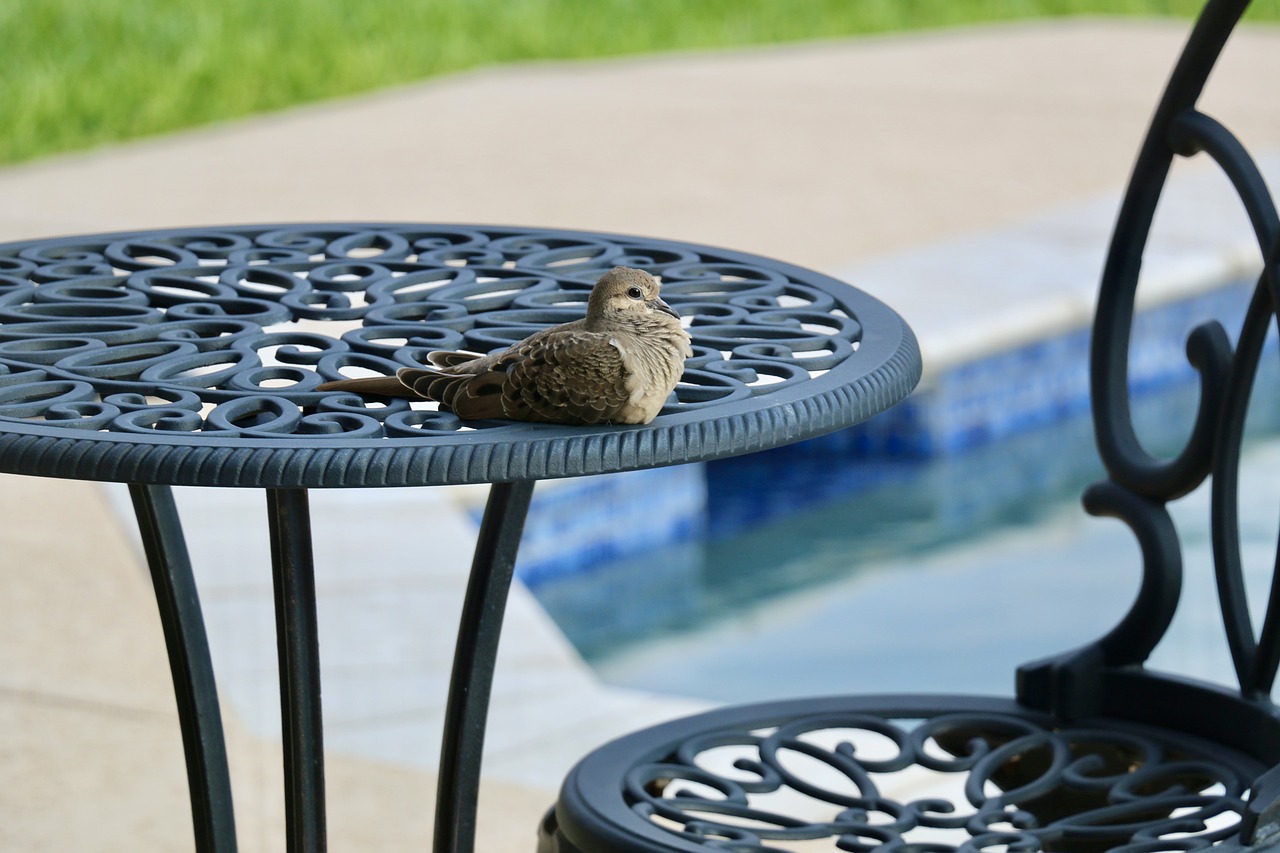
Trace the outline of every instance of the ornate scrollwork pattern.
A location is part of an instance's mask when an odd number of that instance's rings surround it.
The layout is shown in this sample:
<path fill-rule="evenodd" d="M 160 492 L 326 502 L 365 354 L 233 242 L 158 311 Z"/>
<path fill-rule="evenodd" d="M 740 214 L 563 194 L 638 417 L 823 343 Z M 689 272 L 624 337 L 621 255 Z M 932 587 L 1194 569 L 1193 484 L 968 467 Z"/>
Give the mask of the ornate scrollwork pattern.
<path fill-rule="evenodd" d="M 1244 426 L 1267 335 L 1280 310 L 1280 216 L 1261 170 L 1242 142 L 1225 125 L 1196 107 L 1208 77 L 1249 0 L 1212 0 L 1206 6 L 1170 79 L 1136 162 L 1103 272 L 1093 336 L 1092 399 L 1098 445 L 1109 479 L 1086 494 L 1086 505 L 1094 514 L 1115 515 L 1136 532 L 1144 554 L 1143 590 L 1121 626 L 1095 645 L 1109 666 L 1143 663 L 1167 628 L 1179 596 L 1182 569 L 1180 544 L 1165 507 L 1212 477 L 1212 533 L 1214 566 L 1226 634 L 1242 696 L 1266 702 L 1280 667 L 1280 596 L 1273 592 L 1266 606 L 1260 631 L 1256 631 L 1249 612 L 1241 563 L 1236 501 Z M 1136 433 L 1129 404 L 1128 357 L 1142 255 L 1174 159 L 1200 156 L 1211 160 L 1234 189 L 1255 235 L 1261 272 L 1234 346 L 1219 320 L 1206 320 L 1191 331 L 1186 344 L 1187 358 L 1199 374 L 1200 402 L 1189 436 L 1180 452 L 1166 459 L 1148 453 Z"/>
<path fill-rule="evenodd" d="M 665 414 L 773 394 L 831 369 L 855 355 L 864 332 L 854 309 L 797 276 L 678 244 L 552 231 L 414 226 L 322 226 L 173 231 L 0 246 L 0 422 L 38 422 L 65 430 L 122 432 L 168 431 L 218 437 L 425 438 L 462 429 L 459 420 L 427 403 L 371 403 L 349 393 L 315 391 L 323 381 L 419 364 L 431 349 L 462 349 L 484 352 L 510 344 L 542 326 L 578 318 L 594 280 L 613 264 L 640 266 L 662 277 L 666 299 L 690 321 L 696 351 Z M 496 422 L 466 425 L 490 431 L 510 427 Z"/>
<path fill-rule="evenodd" d="M 624 780 L 624 797 L 634 812 L 674 833 L 710 848 L 737 851 L 781 851 L 788 843 L 824 839 L 844 851 L 1110 850 L 1128 852 L 1207 848 L 1237 833 L 1249 783 L 1237 770 L 1211 756 L 1193 754 L 1185 744 L 1172 745 L 1147 732 L 1056 726 L 1005 713 L 948 712 L 921 720 L 896 720 L 866 713 L 804 715 L 773 728 L 712 731 L 687 739 L 661 760 L 634 766 Z"/>

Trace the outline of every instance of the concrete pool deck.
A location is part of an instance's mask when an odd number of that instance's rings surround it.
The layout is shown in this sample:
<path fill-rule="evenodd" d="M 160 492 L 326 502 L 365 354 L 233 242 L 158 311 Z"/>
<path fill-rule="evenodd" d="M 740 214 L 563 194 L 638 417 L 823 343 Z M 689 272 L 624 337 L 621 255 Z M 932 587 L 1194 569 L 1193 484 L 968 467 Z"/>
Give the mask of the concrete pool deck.
<path fill-rule="evenodd" d="M 929 360 L 1027 334 L 1029 312 L 1078 312 L 1093 286 L 1106 229 L 1154 103 L 1188 29 L 1184 22 L 1080 21 L 1012 25 L 723 52 L 499 68 L 96 151 L 0 169 L 0 240 L 192 224 L 341 220 L 527 223 L 646 234 L 739 248 L 839 274 L 890 303 L 914 325 Z M 0 785 L 7 805 L 0 847 L 27 850 L 186 849 L 190 835 L 180 743 L 158 622 L 143 565 L 118 512 L 119 492 L 91 484 L 4 476 L 0 494 L 6 528 L 0 577 Z M 328 577 L 336 596 L 365 589 L 374 620 L 388 597 L 430 606 L 441 622 L 371 638 L 368 622 L 322 617 L 323 644 L 349 686 L 326 685 L 332 849 L 425 849 L 430 830 L 430 749 L 466 556 L 455 549 L 423 578 Z M 554 782 L 575 757 L 615 733 L 697 706 L 688 700 L 615 691 L 596 682 L 525 593 L 516 590 L 509 624 L 523 649 L 506 644 L 500 657 L 481 817 L 481 851 L 530 851 L 537 819 L 554 798 Z M 278 745 L 264 728 L 274 700 L 260 659 L 274 657 L 271 623 L 253 615 L 270 580 L 246 575 L 255 536 L 261 535 L 258 501 L 198 493 L 183 497 L 196 554 L 200 535 L 232 542 L 219 563 L 200 568 L 221 675 L 243 851 L 283 849 Z M 1280 75 L 1280 29 L 1247 29 L 1239 34 L 1211 83 L 1206 103 L 1256 151 L 1280 147 L 1280 119 L 1270 83 Z M 438 490 L 413 504 L 467 538 L 465 507 L 475 492 Z M 1073 266 L 1032 283 L 1026 276 L 1052 244 L 1074 245 Z M 317 507 L 340 515 L 351 507 L 317 496 Z M 1199 229 L 1207 207 L 1196 197 L 1190 223 Z M 391 705 L 370 705 L 366 695 L 391 696 Z M 1242 263 L 1233 248 L 1218 263 Z"/>

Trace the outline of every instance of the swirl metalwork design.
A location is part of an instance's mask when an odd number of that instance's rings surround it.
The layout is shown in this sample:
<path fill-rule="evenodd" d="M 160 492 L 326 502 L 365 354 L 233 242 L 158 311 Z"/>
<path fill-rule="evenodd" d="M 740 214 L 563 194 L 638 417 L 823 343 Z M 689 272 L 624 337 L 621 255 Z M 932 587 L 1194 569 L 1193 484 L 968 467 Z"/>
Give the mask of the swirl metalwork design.
<path fill-rule="evenodd" d="M 1209 754 L 1197 754 L 1148 732 L 1079 726 L 1059 726 L 1022 715 L 970 712 L 942 713 L 923 720 L 901 721 L 863 712 L 801 715 L 778 726 L 761 729 L 719 729 L 688 737 L 660 760 L 633 766 L 624 779 L 624 798 L 636 815 L 709 848 L 738 851 L 779 851 L 788 843 L 828 839 L 839 851 L 1078 850 L 1145 851 L 1206 848 L 1237 834 L 1250 781 L 1236 768 Z M 960 777 L 952 786 L 944 785 L 947 776 Z M 938 793 L 959 790 L 954 800 Z"/>
<path fill-rule="evenodd" d="M 623 849 L 691 853 L 700 850 L 776 853 L 813 849 L 852 851 L 1047 851 L 1147 853 L 1208 848 L 1245 850 L 1258 820 L 1251 807 L 1264 787 L 1266 765 L 1251 754 L 1158 725 L 1100 717 L 1073 722 L 1032 710 L 1014 700 L 966 696 L 832 696 L 722 708 L 627 735 L 588 754 L 567 777 L 555 811 L 542 830 L 539 853 L 593 853 Z"/>
<path fill-rule="evenodd" d="M 1165 506 L 1212 478 L 1211 527 L 1216 578 L 1226 634 L 1242 697 L 1268 707 L 1280 660 L 1280 595 L 1273 591 L 1256 634 L 1249 612 L 1241 565 L 1237 511 L 1239 467 L 1244 426 L 1268 328 L 1277 321 L 1280 293 L 1280 218 L 1271 192 L 1249 151 L 1224 124 L 1200 111 L 1196 105 L 1208 76 L 1248 3 L 1240 0 L 1214 0 L 1207 5 L 1173 73 L 1139 155 L 1121 210 L 1102 278 L 1094 330 L 1091 377 L 1096 437 L 1108 479 L 1087 491 L 1084 504 L 1091 513 L 1119 518 L 1132 528 L 1143 550 L 1143 585 L 1134 606 L 1117 627 L 1090 648 L 1104 666 L 1118 667 L 1143 663 L 1167 629 L 1177 607 L 1183 572 L 1180 541 Z M 1255 233 L 1262 271 L 1233 348 L 1222 323 L 1211 319 L 1192 329 L 1186 343 L 1187 358 L 1200 376 L 1199 409 L 1184 447 L 1170 458 L 1156 458 L 1145 449 L 1134 428 L 1128 395 L 1128 354 L 1142 254 L 1173 160 L 1202 155 L 1213 161 L 1236 192 Z"/>
<path fill-rule="evenodd" d="M 405 474 L 397 482 L 440 482 L 499 478 L 501 465 L 488 458 L 482 472 L 469 465 L 477 445 L 501 455 L 506 445 L 566 435 L 501 421 L 466 423 L 426 402 L 370 402 L 348 392 L 317 392 L 322 381 L 421 364 L 430 350 L 457 349 L 486 352 L 509 345 L 539 327 L 578 318 L 595 278 L 614 265 L 640 266 L 662 277 L 664 297 L 690 321 L 695 348 L 681 383 L 654 426 L 684 428 L 653 461 L 683 461 L 724 452 L 707 430 L 754 430 L 761 446 L 851 424 L 906 394 L 920 373 L 914 342 L 899 319 L 866 295 L 816 273 L 746 255 L 677 243 L 576 232 L 449 226 L 379 225 L 317 225 L 179 230 L 59 239 L 0 246 L 0 431 L 98 441 L 147 440 L 182 448 L 213 448 L 232 440 L 309 448 L 345 446 L 452 447 L 449 472 Z M 620 455 L 615 464 L 545 465 L 534 452 L 506 477 L 563 475 L 642 464 Z M 774 440 L 762 426 L 781 415 L 783 429 Z M 540 458 L 564 456 L 565 448 L 547 446 Z"/>

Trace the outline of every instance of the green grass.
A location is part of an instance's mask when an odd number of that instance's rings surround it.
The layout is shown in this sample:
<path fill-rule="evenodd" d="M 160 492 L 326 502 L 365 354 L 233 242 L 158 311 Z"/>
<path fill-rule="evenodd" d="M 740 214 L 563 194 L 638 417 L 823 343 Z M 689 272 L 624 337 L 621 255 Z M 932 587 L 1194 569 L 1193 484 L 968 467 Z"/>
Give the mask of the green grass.
<path fill-rule="evenodd" d="M 1109 13 L 1191 16 L 1199 7 L 1199 0 L 0 0 L 0 164 L 383 87 L 488 64 L 543 58 L 579 58 L 808 39 L 1038 16 Z M 1251 17 L 1280 20 L 1280 0 L 1267 0 Z"/>

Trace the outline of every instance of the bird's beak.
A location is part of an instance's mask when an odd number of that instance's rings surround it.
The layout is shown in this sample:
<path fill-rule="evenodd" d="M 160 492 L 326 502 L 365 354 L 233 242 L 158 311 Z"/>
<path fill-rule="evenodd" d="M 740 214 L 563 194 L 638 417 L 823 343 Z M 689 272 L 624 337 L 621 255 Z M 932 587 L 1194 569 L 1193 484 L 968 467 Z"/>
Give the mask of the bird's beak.
<path fill-rule="evenodd" d="M 652 300 L 648 303 L 651 307 L 678 319 L 680 315 L 663 300 L 659 297 Z"/>

